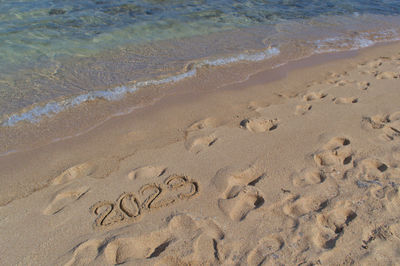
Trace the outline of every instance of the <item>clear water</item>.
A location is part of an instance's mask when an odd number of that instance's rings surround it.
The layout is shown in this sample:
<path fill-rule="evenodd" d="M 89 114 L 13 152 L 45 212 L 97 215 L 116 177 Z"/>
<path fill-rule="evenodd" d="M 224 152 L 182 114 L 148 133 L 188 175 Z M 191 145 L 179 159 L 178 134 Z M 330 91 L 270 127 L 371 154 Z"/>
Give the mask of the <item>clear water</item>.
<path fill-rule="evenodd" d="M 326 1 L 308 0 L 201 0 L 194 1 L 174 0 L 116 0 L 112 1 L 94 0 L 69 1 L 63 0 L 36 0 L 22 1 L 0 0 L 0 118 L 3 125 L 8 126 L 24 120 L 37 121 L 44 115 L 52 114 L 86 101 L 98 98 L 113 100 L 147 85 L 175 81 L 195 74 L 197 68 L 207 64 L 211 66 L 246 61 L 264 60 L 282 53 L 288 58 L 308 54 L 338 50 L 355 49 L 368 46 L 378 41 L 399 39 L 400 33 L 400 0 L 330 0 Z"/>

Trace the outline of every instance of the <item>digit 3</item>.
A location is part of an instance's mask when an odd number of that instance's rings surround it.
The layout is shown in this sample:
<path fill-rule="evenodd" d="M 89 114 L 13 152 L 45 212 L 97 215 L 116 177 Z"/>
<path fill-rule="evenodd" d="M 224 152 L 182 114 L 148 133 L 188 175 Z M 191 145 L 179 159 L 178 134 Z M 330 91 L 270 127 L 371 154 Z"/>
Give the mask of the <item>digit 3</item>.
<path fill-rule="evenodd" d="M 182 186 L 182 187 L 186 187 L 189 186 L 190 188 L 189 192 L 185 193 L 181 193 L 177 195 L 179 199 L 189 199 L 195 195 L 198 191 L 198 183 L 194 181 L 189 181 Z"/>
<path fill-rule="evenodd" d="M 167 186 L 167 188 L 170 189 L 176 189 L 183 186 L 187 181 L 187 177 L 182 175 L 173 175 L 169 177 L 164 181 L 165 186 L 166 184 Z"/>
<path fill-rule="evenodd" d="M 190 186 L 190 191 L 187 193 L 181 193 L 176 196 L 180 199 L 188 199 L 195 195 L 198 191 L 198 186 L 197 182 L 191 181 L 189 181 L 187 176 L 181 175 L 174 175 L 169 177 L 164 181 L 164 185 L 165 183 L 169 189 L 173 190 L 177 190 L 185 187 Z"/>

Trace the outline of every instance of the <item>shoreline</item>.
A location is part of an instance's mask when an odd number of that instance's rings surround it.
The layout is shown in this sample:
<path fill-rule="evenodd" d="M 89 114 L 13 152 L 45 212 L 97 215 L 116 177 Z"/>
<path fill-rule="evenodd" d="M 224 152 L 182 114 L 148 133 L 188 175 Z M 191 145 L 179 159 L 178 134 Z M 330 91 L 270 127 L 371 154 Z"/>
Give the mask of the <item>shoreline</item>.
<path fill-rule="evenodd" d="M 2 137 L 13 137 L 21 147 L 33 137 L 37 139 L 30 150 L 0 156 L 0 174 L 3 184 L 0 191 L 0 223 L 5 232 L 0 244 L 6 248 L 1 258 L 8 264 L 27 263 L 60 265 L 139 263 L 171 265 L 204 262 L 215 264 L 247 263 L 257 265 L 261 262 L 292 265 L 304 262 L 334 264 L 362 261 L 367 264 L 385 259 L 396 261 L 395 248 L 400 247 L 399 212 L 399 143 L 398 84 L 400 76 L 400 41 L 356 51 L 318 55 L 296 61 L 272 70 L 261 63 L 246 64 L 216 69 L 201 69 L 195 78 L 135 95 L 137 103 L 145 105 L 127 114 L 115 116 L 84 134 L 48 144 L 50 137 L 69 127 L 84 128 L 92 118 L 91 114 L 105 107 L 92 103 L 50 119 L 49 123 L 63 127 L 49 128 L 47 122 L 19 131 L 11 131 Z M 117 213 L 106 222 L 92 214 L 104 203 L 119 206 L 124 213 L 124 218 Z M 153 207 L 144 197 L 150 183 L 169 193 Z M 88 117 L 77 124 L 65 118 L 81 111 L 88 112 Z M 134 194 L 143 205 L 134 212 Z M 374 225 L 382 231 L 384 238 L 374 236 Z M 132 106 L 131 98 L 121 100 L 121 106 Z M 1 142 L 11 150 L 18 145 Z M 255 74 L 250 77 L 245 76 L 253 70 Z M 155 102 L 154 95 L 163 95 Z M 113 108 L 108 106 L 107 112 L 112 113 Z"/>
<path fill-rule="evenodd" d="M 248 68 L 249 64 L 240 64 L 218 69 L 218 71 L 210 71 L 206 69 L 199 71 L 197 76 L 189 80 L 183 80 L 175 84 L 167 84 L 165 88 L 157 87 L 139 91 L 136 95 L 131 95 L 120 101 L 123 105 L 128 106 L 132 104 L 131 99 L 145 98 L 144 104 L 140 106 L 140 102 L 129 112 L 110 113 L 106 116 L 101 117 L 95 125 L 89 117 L 76 125 L 75 117 L 77 113 L 83 113 L 89 110 L 99 113 L 105 107 L 100 105 L 98 111 L 91 107 L 96 107 L 96 103 L 90 103 L 86 106 L 81 106 L 69 112 L 62 113 L 47 122 L 34 125 L 23 126 L 22 131 L 15 127 L 7 134 L 2 134 L 1 146 L 7 146 L 7 136 L 13 136 L 17 143 L 23 147 L 32 146 L 26 150 L 12 149 L 10 153 L 0 157 L 0 168 L 5 176 L 15 172 L 17 167 L 9 167 L 11 162 L 21 163 L 21 169 L 27 163 L 33 166 L 43 158 L 36 158 L 37 154 L 57 153 L 62 157 L 64 150 L 71 145 L 78 151 L 82 144 L 96 151 L 98 157 L 100 152 L 95 141 L 88 140 L 95 139 L 100 142 L 110 136 L 112 141 L 118 140 L 128 132 L 132 131 L 129 121 L 140 121 L 144 124 L 147 116 L 158 121 L 157 115 L 164 109 L 171 110 L 188 105 L 184 102 L 193 102 L 201 99 L 206 106 L 210 106 L 209 102 L 216 94 L 220 97 L 225 93 L 239 93 L 244 88 L 255 88 L 258 94 L 261 86 L 266 86 L 272 90 L 267 92 L 268 97 L 274 96 L 267 104 L 278 103 L 292 93 L 298 93 L 297 88 L 290 90 L 289 95 L 281 95 L 281 90 L 272 89 L 274 83 L 278 83 L 286 79 L 288 75 L 294 75 L 305 67 L 305 72 L 311 68 L 324 68 L 324 65 L 335 64 L 341 60 L 350 61 L 366 53 L 400 45 L 400 41 L 380 44 L 354 51 L 347 51 L 313 55 L 309 57 L 293 61 L 274 69 L 257 62 L 251 64 L 253 74 L 249 77 L 246 72 L 242 72 L 243 67 Z M 42 177 L 39 183 L 35 178 L 29 178 L 34 185 L 33 191 L 47 185 L 50 177 L 59 171 L 59 167 L 50 171 L 41 172 Z M 66 126 L 72 128 L 73 134 L 64 136 L 59 133 L 64 131 Z M 230 84 L 214 86 L 216 84 L 222 84 L 233 79 L 237 80 Z M 0 206 L 10 201 L 0 198 Z M 68 151 L 68 157 L 74 157 L 75 151 Z M 200 119 L 202 111 L 198 108 L 199 112 L 196 116 Z M 89 151 L 85 160 L 90 160 L 91 156 Z M 178 133 L 177 140 L 182 139 L 182 135 Z M 113 128 L 122 128 L 115 133 Z M 243 96 L 250 100 L 252 95 Z M 19 183 L 17 177 L 12 183 Z M 255 69 L 264 69 L 256 73 Z M 137 96 L 141 92 L 145 96 Z M 72 120 L 64 125 L 68 119 Z M 84 128 L 88 124 L 93 126 Z M 58 129 L 58 125 L 64 126 Z M 130 154 L 127 150 L 124 154 Z M 64 164 L 69 166 L 71 162 Z M 86 141 L 91 144 L 87 146 Z M 153 97 L 160 94 L 160 97 Z M 221 80 L 221 76 L 226 78 Z M 18 138 L 21 134 L 23 138 Z M 120 152 L 116 152 L 118 157 Z M 39 139 L 38 143 L 35 138 Z M 245 73 L 244 77 L 241 73 Z"/>
<path fill-rule="evenodd" d="M 4 76 L 4 94 L 1 100 L 1 127 L 15 125 L 21 122 L 35 123 L 69 109 L 93 101 L 117 101 L 125 95 L 133 93 L 142 87 L 178 81 L 196 75 L 197 70 L 221 65 L 229 67 L 231 63 L 241 63 L 258 61 L 277 56 L 281 59 L 276 61 L 274 67 L 315 54 L 348 50 L 356 50 L 372 46 L 378 43 L 399 40 L 398 23 L 396 16 L 385 16 L 373 15 L 350 15 L 319 17 L 302 20 L 284 21 L 280 24 L 250 26 L 188 37 L 176 40 L 160 40 L 153 43 L 121 46 L 114 50 L 109 49 L 87 57 L 81 54 L 77 57 L 64 58 L 62 56 L 47 67 L 39 67 L 17 71 L 15 78 Z M 299 28 L 300 32 L 284 30 L 288 25 Z M 324 29 L 325 19 L 337 26 Z M 34 100 L 29 97 L 32 84 L 35 92 Z M 303 23 L 307 24 L 305 28 L 299 27 Z M 204 47 L 211 51 L 205 53 Z M 13 97 L 13 93 L 21 94 Z M 346 20 L 347 24 L 341 25 Z M 165 54 L 170 55 L 166 59 Z M 13 89 L 11 84 L 17 87 Z"/>
<path fill-rule="evenodd" d="M 33 123 L 25 122 L 20 125 L 10 127 L 0 126 L 0 132 L 3 137 L 0 137 L 0 147 L 8 147 L 12 143 L 8 143 L 12 136 L 21 135 L 20 131 L 27 131 L 32 136 L 33 140 L 25 143 L 26 139 L 17 139 L 13 142 L 17 145 L 23 143 L 22 147 L 31 147 L 26 150 L 17 147 L 6 150 L 0 149 L 0 157 L 13 153 L 27 151 L 65 139 L 73 138 L 86 133 L 100 126 L 114 117 L 127 115 L 138 109 L 155 104 L 164 97 L 175 94 L 176 87 L 179 88 L 184 86 L 195 87 L 192 91 L 199 90 L 204 90 L 202 83 L 202 79 L 207 80 L 207 85 L 219 89 L 227 87 L 233 88 L 246 86 L 246 82 L 250 81 L 250 86 L 254 86 L 257 83 L 269 83 L 283 78 L 289 72 L 304 67 L 310 67 L 332 61 L 356 56 L 361 51 L 368 49 L 374 49 L 377 47 L 391 45 L 400 41 L 391 41 L 383 43 L 377 43 L 372 46 L 355 50 L 328 52 L 309 56 L 290 61 L 274 66 L 274 61 L 252 62 L 242 62 L 238 64 L 218 67 L 212 69 L 204 68 L 198 70 L 198 76 L 191 77 L 189 80 L 182 80 L 176 81 L 186 85 L 177 84 L 175 87 L 175 82 L 147 88 L 133 94 L 125 95 L 124 99 L 120 99 L 116 101 L 107 101 L 103 106 L 104 100 L 98 99 L 95 101 L 83 102 L 81 106 L 77 106 L 70 110 L 65 110 L 51 117 L 47 117 L 44 121 Z M 87 124 L 91 126 L 87 128 L 74 126 L 77 119 L 82 119 Z M 224 76 L 228 76 L 222 82 L 215 79 L 213 72 L 217 72 Z M 43 138 L 42 134 L 50 127 L 52 132 L 56 132 L 59 126 L 59 134 L 45 135 Z M 237 74 L 240 77 L 233 81 L 228 79 Z M 68 129 L 62 126 L 64 119 L 70 127 Z M 95 114 L 98 116 L 86 118 L 89 110 L 90 115 Z M 63 134 L 64 129 L 71 132 L 69 135 Z M 105 112 L 106 116 L 98 115 Z M 262 78 L 265 74 L 267 78 Z M 97 122 L 91 122 L 92 119 Z M 183 91 L 178 93 L 186 93 Z"/>

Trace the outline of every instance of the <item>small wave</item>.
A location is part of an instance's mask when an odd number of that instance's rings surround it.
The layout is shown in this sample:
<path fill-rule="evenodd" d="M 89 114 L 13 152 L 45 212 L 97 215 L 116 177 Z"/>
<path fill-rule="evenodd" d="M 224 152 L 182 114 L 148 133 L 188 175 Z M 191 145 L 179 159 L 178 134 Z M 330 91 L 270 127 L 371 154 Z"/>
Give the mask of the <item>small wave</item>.
<path fill-rule="evenodd" d="M 221 58 L 220 58 L 213 60 L 204 60 L 204 61 L 200 63 L 200 66 L 206 65 L 211 66 L 218 66 L 225 65 L 238 62 L 249 61 L 253 62 L 260 61 L 270 58 L 273 56 L 279 55 L 280 51 L 277 47 L 272 47 L 267 49 L 262 52 L 251 54 L 240 54 L 236 56 Z"/>
<path fill-rule="evenodd" d="M 334 52 L 346 50 L 355 50 L 363 48 L 369 47 L 379 42 L 386 41 L 396 41 L 400 40 L 399 34 L 397 30 L 393 29 L 388 29 L 373 34 L 365 33 L 361 33 L 356 36 L 340 36 L 318 40 L 314 41 L 315 49 L 315 53 L 321 53 Z"/>
<path fill-rule="evenodd" d="M 96 99 L 117 100 L 122 98 L 126 93 L 133 92 L 137 90 L 136 86 L 129 87 L 121 86 L 111 90 L 99 91 L 95 91 L 91 92 L 58 102 L 50 102 L 43 106 L 37 106 L 28 111 L 24 112 L 20 114 L 14 114 L 10 116 L 7 120 L 2 123 L 3 126 L 13 126 L 19 122 L 23 121 L 27 121 L 32 123 L 39 122 L 41 118 L 45 116 L 49 117 L 55 114 L 65 110 L 72 107 L 79 105 L 85 102 L 91 101 Z"/>
<path fill-rule="evenodd" d="M 94 91 L 61 101 L 55 102 L 50 102 L 43 106 L 36 106 L 25 112 L 10 115 L 2 124 L 2 126 L 13 126 L 22 121 L 25 121 L 33 123 L 39 122 L 44 117 L 50 117 L 56 114 L 83 103 L 99 99 L 103 99 L 113 101 L 122 99 L 126 94 L 135 92 L 140 88 L 153 85 L 160 85 L 170 83 L 174 83 L 179 81 L 196 75 L 197 69 L 206 66 L 219 66 L 248 61 L 252 62 L 265 60 L 274 56 L 279 55 L 280 51 L 277 47 L 270 47 L 261 52 L 250 54 L 252 53 L 245 53 L 229 57 L 218 58 L 213 60 L 203 60 L 198 63 L 189 71 L 176 75 L 165 78 L 138 82 L 131 86 L 121 86 L 108 90 L 98 91 Z"/>

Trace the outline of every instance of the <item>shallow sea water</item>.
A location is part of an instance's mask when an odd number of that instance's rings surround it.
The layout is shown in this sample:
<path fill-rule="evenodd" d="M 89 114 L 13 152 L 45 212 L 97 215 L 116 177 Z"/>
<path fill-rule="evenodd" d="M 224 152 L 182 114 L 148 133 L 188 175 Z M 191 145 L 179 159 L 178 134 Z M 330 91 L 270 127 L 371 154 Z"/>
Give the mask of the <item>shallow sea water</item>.
<path fill-rule="evenodd" d="M 2 126 L 12 126 L 21 121 L 35 122 L 46 116 L 62 111 L 88 101 L 98 99 L 117 100 L 127 94 L 147 86 L 173 82 L 195 75 L 198 69 L 205 66 L 212 67 L 244 61 L 259 61 L 282 55 L 283 62 L 317 53 L 356 49 L 369 46 L 381 41 L 399 40 L 400 34 L 400 1 L 388 0 L 331 0 L 325 1 L 307 0 L 243 0 L 239 1 L 217 0 L 184 1 L 180 0 L 153 0 L 139 1 L 118 0 L 114 1 L 86 0 L 81 1 L 41 0 L 20 1 L 0 0 L 0 122 Z"/>

